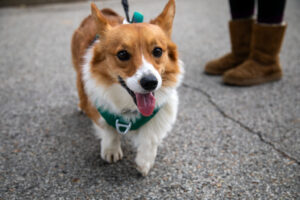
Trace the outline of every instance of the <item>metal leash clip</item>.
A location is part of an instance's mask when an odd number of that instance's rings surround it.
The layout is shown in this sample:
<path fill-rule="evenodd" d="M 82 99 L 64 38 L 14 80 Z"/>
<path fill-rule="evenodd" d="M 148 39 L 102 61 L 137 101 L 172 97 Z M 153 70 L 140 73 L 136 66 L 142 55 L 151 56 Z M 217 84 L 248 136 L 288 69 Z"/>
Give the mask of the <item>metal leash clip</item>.
<path fill-rule="evenodd" d="M 127 123 L 129 124 L 119 123 L 119 119 L 117 119 L 115 123 L 116 129 L 118 133 L 124 135 L 128 133 L 131 127 L 132 123 L 131 122 Z M 125 129 L 122 131 L 121 128 Z"/>

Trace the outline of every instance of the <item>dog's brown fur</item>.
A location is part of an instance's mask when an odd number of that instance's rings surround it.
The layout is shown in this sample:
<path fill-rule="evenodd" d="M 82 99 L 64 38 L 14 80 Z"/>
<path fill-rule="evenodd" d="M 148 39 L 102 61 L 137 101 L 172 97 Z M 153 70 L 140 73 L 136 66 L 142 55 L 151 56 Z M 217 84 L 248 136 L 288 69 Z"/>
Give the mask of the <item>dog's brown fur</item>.
<path fill-rule="evenodd" d="M 77 73 L 77 87 L 79 98 L 79 108 L 87 114 L 89 118 L 91 118 L 94 122 L 98 124 L 98 120 L 100 116 L 96 108 L 91 105 L 86 94 L 84 90 L 84 86 L 82 80 L 82 67 L 84 60 L 84 56 L 88 47 L 89 47 L 95 38 L 97 31 L 97 26 L 93 17 L 90 15 L 84 19 L 77 30 L 76 29 L 72 37 L 71 45 L 72 59 L 74 67 Z M 116 26 L 114 25 L 122 24 L 124 18 L 120 16 L 112 10 L 107 8 L 102 10 L 103 14 L 109 22 L 111 26 Z"/>

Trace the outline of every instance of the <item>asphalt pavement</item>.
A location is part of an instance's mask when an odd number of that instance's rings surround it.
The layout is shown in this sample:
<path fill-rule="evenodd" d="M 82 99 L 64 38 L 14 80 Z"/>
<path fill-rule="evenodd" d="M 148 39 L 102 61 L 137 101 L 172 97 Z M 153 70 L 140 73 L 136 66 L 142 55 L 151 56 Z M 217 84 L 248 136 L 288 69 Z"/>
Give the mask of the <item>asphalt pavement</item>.
<path fill-rule="evenodd" d="M 91 121 L 84 115 L 77 111 L 78 100 L 75 83 L 75 73 L 72 67 L 70 52 L 70 42 L 72 33 L 82 20 L 90 11 L 89 2 L 56 4 L 30 7 L 0 8 L 0 184 L 0 200 L 13 199 L 300 199 L 300 33 L 300 0 L 287 0 L 285 19 L 288 26 L 281 53 L 281 58 L 284 74 L 282 81 L 251 87 L 231 87 L 223 85 L 221 77 L 208 76 L 202 73 L 206 62 L 229 51 L 228 21 L 230 17 L 227 1 L 195 0 L 177 0 L 177 11 L 174 24 L 173 37 L 178 46 L 181 58 L 185 64 L 185 78 L 182 85 L 179 89 L 180 103 L 177 121 L 173 129 L 158 150 L 158 155 L 154 167 L 147 177 L 142 177 L 135 168 L 135 151 L 124 137 L 122 147 L 125 155 L 122 161 L 115 164 L 106 164 L 100 157 L 100 142 L 94 137 Z M 146 21 L 158 15 L 167 1 L 130 0 L 130 12 L 138 11 L 144 14 Z M 120 0 L 97 1 L 98 8 L 111 7 L 123 15 Z"/>

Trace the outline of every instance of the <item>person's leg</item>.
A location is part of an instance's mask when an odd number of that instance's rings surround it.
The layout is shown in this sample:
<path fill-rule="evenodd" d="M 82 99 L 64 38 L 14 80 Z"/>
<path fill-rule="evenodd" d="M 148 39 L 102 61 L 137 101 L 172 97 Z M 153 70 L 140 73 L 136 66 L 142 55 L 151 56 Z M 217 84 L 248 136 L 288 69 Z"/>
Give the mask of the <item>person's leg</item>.
<path fill-rule="evenodd" d="M 258 23 L 271 24 L 278 24 L 282 23 L 283 19 L 284 12 L 286 1 L 287 0 L 258 0 L 258 14 L 257 21 Z"/>
<path fill-rule="evenodd" d="M 250 50 L 250 44 L 253 21 L 252 17 L 254 12 L 254 6 L 255 0 L 229 0 L 230 9 L 232 18 L 229 23 L 229 27 L 231 44 L 231 52 L 226 54 L 219 58 L 211 61 L 206 64 L 205 69 L 205 73 L 213 75 L 222 75 L 226 71 L 230 69 L 234 68 L 244 62 L 248 58 Z"/>
<path fill-rule="evenodd" d="M 258 17 L 257 22 L 253 26 L 253 30 L 251 42 L 251 50 L 250 57 L 244 63 L 240 65 L 236 68 L 228 71 L 224 74 L 223 79 L 225 83 L 230 84 L 244 86 L 259 84 L 272 81 L 279 80 L 282 76 L 282 72 L 281 67 L 279 61 L 279 55 L 286 28 L 286 24 L 282 23 L 285 4 L 285 0 L 258 0 Z"/>
<path fill-rule="evenodd" d="M 231 15 L 233 20 L 242 19 L 253 18 L 251 17 L 255 14 L 254 13 L 255 0 L 229 0 L 230 9 Z"/>

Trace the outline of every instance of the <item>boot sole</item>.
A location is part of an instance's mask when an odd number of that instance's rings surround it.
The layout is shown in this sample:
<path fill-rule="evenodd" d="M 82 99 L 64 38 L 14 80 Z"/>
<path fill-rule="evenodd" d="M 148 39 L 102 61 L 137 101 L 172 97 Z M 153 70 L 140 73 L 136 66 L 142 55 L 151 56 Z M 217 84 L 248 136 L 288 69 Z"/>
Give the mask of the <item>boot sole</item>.
<path fill-rule="evenodd" d="M 223 78 L 223 82 L 228 85 L 241 86 L 249 86 L 261 84 L 269 82 L 277 81 L 281 79 L 282 75 L 282 73 L 280 72 L 272 74 L 270 76 L 264 77 L 248 80 L 227 80 Z"/>
<path fill-rule="evenodd" d="M 205 70 L 204 73 L 207 75 L 215 76 L 219 76 L 224 74 L 224 72 L 208 71 Z"/>

